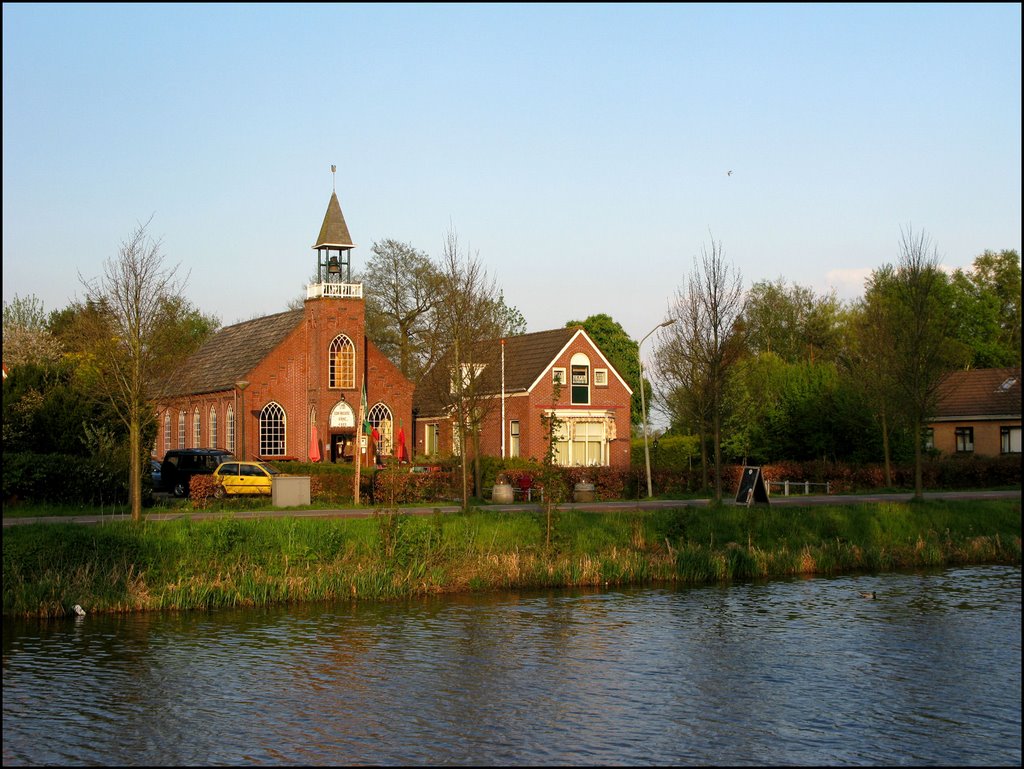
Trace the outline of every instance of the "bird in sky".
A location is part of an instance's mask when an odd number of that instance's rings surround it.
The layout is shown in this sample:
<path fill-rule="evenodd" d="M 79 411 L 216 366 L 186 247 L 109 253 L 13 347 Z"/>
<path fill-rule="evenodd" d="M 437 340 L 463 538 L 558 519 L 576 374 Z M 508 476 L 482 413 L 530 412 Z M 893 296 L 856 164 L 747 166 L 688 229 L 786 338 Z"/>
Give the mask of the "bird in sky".
<path fill-rule="evenodd" d="M 730 170 L 727 172 L 727 176 L 731 176 L 732 174 L 732 170 Z"/>

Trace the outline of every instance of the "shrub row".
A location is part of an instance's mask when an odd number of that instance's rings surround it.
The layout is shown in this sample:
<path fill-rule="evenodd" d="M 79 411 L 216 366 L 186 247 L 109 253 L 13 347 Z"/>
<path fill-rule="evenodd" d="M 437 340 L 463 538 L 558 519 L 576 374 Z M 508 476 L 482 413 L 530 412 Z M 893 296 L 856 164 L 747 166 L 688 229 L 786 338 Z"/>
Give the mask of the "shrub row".
<path fill-rule="evenodd" d="M 2 491 L 5 503 L 19 500 L 97 506 L 125 503 L 128 498 L 128 460 L 97 456 L 85 457 L 60 454 L 40 454 L 29 452 L 3 452 Z"/>

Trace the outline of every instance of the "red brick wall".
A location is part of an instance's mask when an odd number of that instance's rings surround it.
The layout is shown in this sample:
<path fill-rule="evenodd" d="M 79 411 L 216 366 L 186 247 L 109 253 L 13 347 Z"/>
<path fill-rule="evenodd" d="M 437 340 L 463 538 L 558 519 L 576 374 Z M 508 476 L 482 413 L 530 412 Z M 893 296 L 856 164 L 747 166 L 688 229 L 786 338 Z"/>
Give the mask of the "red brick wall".
<path fill-rule="evenodd" d="M 218 414 L 218 447 L 227 447 L 227 406 L 236 404 L 236 455 L 242 456 L 242 419 L 245 419 L 245 457 L 259 456 L 259 414 L 271 402 L 279 403 L 286 415 L 285 455 L 307 461 L 311 438 L 311 417 L 314 413 L 322 455 L 329 457 L 329 413 L 342 397 L 358 411 L 360 391 L 365 371 L 369 406 L 381 401 L 390 408 L 395 420 L 395 433 L 400 426 L 410 429 L 413 385 L 365 336 L 365 305 L 362 299 L 319 298 L 306 301 L 304 321 L 245 377 L 251 382 L 244 394 L 244 415 L 239 396 L 232 390 L 207 395 L 182 397 L 158 407 L 157 457 L 171 448 L 178 448 L 177 412 L 186 409 L 186 447 L 193 448 L 192 415 L 197 404 L 200 409 L 202 429 L 201 447 L 208 446 L 210 405 L 216 405 Z M 328 350 L 337 334 L 346 334 L 356 347 L 356 386 L 349 389 L 328 388 Z M 171 439 L 169 447 L 164 441 L 163 416 L 168 406 L 171 412 Z"/>
<path fill-rule="evenodd" d="M 564 353 L 551 364 L 552 368 L 564 368 L 568 379 L 572 355 L 582 353 L 589 357 L 591 370 L 590 405 L 578 405 L 571 404 L 571 386 L 564 385 L 557 402 L 552 403 L 553 386 L 551 369 L 546 371 L 531 393 L 507 396 L 505 402 L 505 431 L 510 421 L 520 421 L 520 457 L 542 460 L 547 450 L 546 434 L 541 419 L 543 413 L 552 408 L 585 412 L 590 411 L 611 411 L 614 415 L 616 438 L 608 446 L 608 460 L 611 467 L 627 468 L 630 463 L 630 396 L 628 388 L 619 380 L 611 366 L 607 364 L 585 336 L 577 336 Z M 501 456 L 501 408 L 499 399 L 495 399 L 494 404 L 485 418 L 481 436 L 481 450 L 484 455 Z M 427 418 L 417 420 L 416 453 L 423 454 L 425 428 L 428 423 L 440 422 L 442 454 L 449 454 L 452 443 L 451 422 Z M 594 384 L 594 369 L 607 368 L 607 386 L 599 387 Z M 506 452 L 510 451 L 510 440 L 506 431 Z"/>

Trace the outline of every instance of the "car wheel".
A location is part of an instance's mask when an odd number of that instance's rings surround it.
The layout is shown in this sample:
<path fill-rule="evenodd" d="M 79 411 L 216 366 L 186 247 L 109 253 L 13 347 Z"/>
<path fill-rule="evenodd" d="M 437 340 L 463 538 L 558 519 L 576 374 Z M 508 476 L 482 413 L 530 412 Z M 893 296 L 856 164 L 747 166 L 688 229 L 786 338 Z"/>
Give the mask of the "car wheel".
<path fill-rule="evenodd" d="M 214 497 L 217 499 L 224 499 L 226 495 L 226 491 L 223 485 L 217 487 L 214 491 Z"/>
<path fill-rule="evenodd" d="M 180 482 L 174 484 L 173 492 L 176 497 L 183 497 L 187 496 L 188 491 L 188 487 L 184 484 Z"/>

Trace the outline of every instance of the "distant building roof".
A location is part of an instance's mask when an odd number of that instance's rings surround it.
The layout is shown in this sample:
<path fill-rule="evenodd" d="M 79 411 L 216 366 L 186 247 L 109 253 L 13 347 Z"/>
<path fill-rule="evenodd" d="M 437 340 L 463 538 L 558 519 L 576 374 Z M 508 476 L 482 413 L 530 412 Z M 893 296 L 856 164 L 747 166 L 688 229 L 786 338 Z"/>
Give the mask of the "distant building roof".
<path fill-rule="evenodd" d="M 303 321 L 304 309 L 297 309 L 252 320 L 222 328 L 211 337 L 200 349 L 188 357 L 162 391 L 161 396 L 167 397 L 215 392 L 233 389 L 236 382 L 245 377 Z"/>
<path fill-rule="evenodd" d="M 956 419 L 1021 418 L 1022 409 L 1021 367 L 991 369 L 975 369 L 952 372 L 944 378 L 938 389 L 935 417 L 937 421 L 947 421 Z"/>
<path fill-rule="evenodd" d="M 329 247 L 347 249 L 354 248 L 336 193 L 334 191 L 329 202 L 317 241 L 313 248 L 316 249 Z"/>

